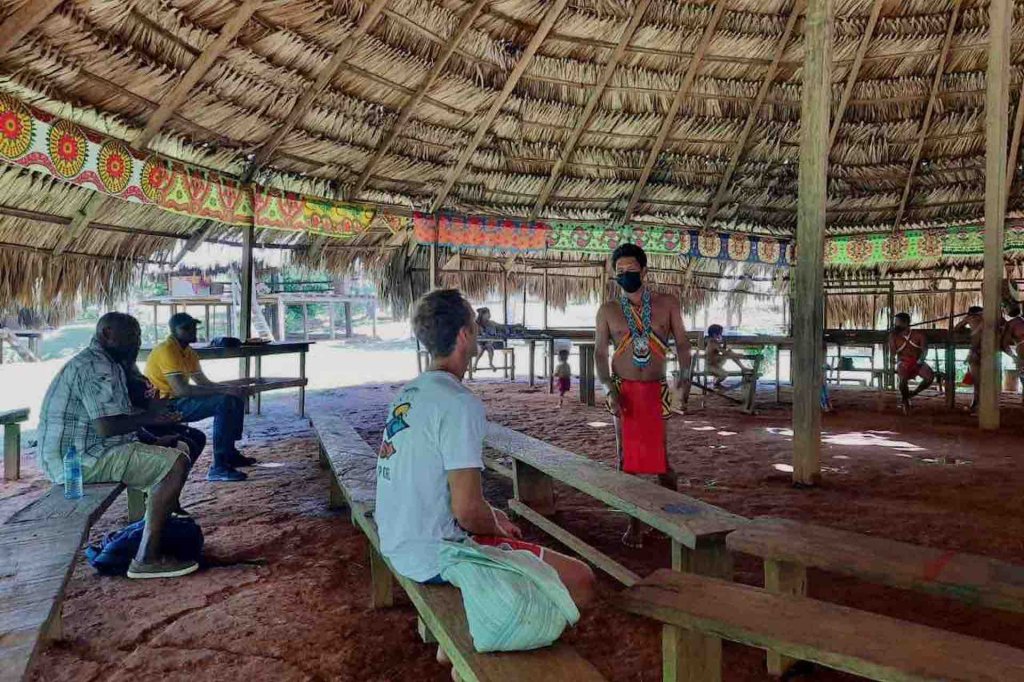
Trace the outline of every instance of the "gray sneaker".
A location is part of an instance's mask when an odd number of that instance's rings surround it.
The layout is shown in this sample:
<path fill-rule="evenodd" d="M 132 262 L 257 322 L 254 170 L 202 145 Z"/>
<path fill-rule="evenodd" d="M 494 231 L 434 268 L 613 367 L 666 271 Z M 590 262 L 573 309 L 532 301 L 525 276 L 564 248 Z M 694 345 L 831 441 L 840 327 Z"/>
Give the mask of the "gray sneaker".
<path fill-rule="evenodd" d="M 133 559 L 127 573 L 127 577 L 131 579 L 172 578 L 188 575 L 198 570 L 199 566 L 196 561 L 184 561 L 168 558 L 164 558 L 153 562 L 142 563 Z"/>

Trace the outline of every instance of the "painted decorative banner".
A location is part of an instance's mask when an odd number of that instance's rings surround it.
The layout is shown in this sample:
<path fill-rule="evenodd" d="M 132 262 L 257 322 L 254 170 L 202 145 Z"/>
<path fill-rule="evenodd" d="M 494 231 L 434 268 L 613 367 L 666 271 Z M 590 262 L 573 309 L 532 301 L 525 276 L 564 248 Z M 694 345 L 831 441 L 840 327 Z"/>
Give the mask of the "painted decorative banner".
<path fill-rule="evenodd" d="M 665 255 L 760 263 L 773 266 L 788 266 L 793 260 L 793 246 L 792 241 L 734 233 L 705 232 L 680 228 L 657 226 L 635 226 L 615 227 L 573 222 L 552 222 L 547 247 L 552 250 L 579 253 L 610 254 L 619 244 L 629 242 L 641 246 L 649 255 Z"/>
<path fill-rule="evenodd" d="M 43 172 L 67 182 L 92 189 L 123 200 L 154 205 L 165 210 L 197 218 L 205 218 L 232 225 L 295 231 L 306 231 L 336 237 L 352 236 L 366 229 L 375 214 L 372 210 L 322 199 L 258 187 L 250 190 L 229 177 L 154 155 L 145 155 L 131 149 L 124 143 L 84 129 L 75 124 L 30 107 L 7 95 L 0 94 L 0 161 Z"/>
<path fill-rule="evenodd" d="M 509 252 L 527 252 L 542 251 L 547 247 L 550 228 L 546 223 L 527 223 L 523 221 L 480 216 L 467 216 L 442 214 L 435 219 L 434 215 L 416 212 L 414 216 L 414 233 L 417 241 L 423 244 L 430 244 L 436 241 L 438 245 L 491 249 Z"/>

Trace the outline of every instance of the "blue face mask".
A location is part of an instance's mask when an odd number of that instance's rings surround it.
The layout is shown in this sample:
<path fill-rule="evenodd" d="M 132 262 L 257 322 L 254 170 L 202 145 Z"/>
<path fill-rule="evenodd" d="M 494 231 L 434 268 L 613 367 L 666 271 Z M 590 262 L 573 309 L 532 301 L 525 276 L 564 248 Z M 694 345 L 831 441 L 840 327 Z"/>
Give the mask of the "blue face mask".
<path fill-rule="evenodd" d="M 616 278 L 617 284 L 627 293 L 633 293 L 639 290 L 643 285 L 642 276 L 640 272 L 632 271 L 628 271 L 619 274 Z"/>

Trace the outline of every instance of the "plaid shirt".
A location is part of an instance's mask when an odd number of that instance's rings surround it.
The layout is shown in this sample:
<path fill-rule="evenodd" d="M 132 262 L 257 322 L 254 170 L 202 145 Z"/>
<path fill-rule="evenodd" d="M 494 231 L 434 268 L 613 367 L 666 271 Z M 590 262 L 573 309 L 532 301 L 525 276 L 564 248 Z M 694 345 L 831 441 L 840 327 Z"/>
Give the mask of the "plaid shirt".
<path fill-rule="evenodd" d="M 74 444 L 82 460 L 83 468 L 89 468 L 110 449 L 136 440 L 134 433 L 103 438 L 94 429 L 92 421 L 99 418 L 130 413 L 132 409 L 123 369 L 109 357 L 97 341 L 93 340 L 89 347 L 79 353 L 66 364 L 54 379 L 43 400 L 39 428 L 38 449 L 40 465 L 50 480 L 56 483 L 63 483 L 63 458 L 70 446 Z"/>

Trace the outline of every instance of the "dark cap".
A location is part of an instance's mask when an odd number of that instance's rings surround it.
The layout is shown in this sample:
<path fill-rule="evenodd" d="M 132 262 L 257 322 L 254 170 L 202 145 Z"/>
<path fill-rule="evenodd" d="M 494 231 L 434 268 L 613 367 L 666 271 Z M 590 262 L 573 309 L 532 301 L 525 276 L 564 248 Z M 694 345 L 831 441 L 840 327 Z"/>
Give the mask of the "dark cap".
<path fill-rule="evenodd" d="M 171 316 L 169 320 L 169 329 L 174 330 L 183 327 L 194 325 L 201 325 L 200 321 L 185 312 L 180 312 Z"/>

